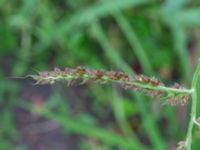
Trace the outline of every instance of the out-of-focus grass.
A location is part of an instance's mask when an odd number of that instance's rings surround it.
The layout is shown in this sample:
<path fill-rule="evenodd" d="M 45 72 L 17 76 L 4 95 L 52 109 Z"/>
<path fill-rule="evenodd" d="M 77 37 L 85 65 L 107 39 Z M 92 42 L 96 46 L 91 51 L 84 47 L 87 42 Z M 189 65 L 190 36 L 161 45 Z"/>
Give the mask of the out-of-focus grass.
<path fill-rule="evenodd" d="M 23 137 L 19 126 L 16 122 L 15 110 L 20 108 L 26 106 L 23 99 L 28 99 L 24 89 L 28 90 L 26 80 L 13 80 L 8 77 L 24 76 L 33 72 L 33 70 L 46 70 L 53 67 L 80 66 L 88 66 L 88 67 L 120 70 L 134 76 L 135 72 L 158 77 L 170 84 L 175 81 L 184 83 L 188 86 L 194 65 L 200 53 L 199 48 L 200 5 L 198 1 L 176 0 L 165 0 L 164 2 L 156 0 L 116 0 L 102 1 L 92 0 L 76 1 L 70 0 L 48 1 L 31 0 L 9 1 L 0 0 L 0 39 L 1 43 L 0 48 L 0 118 L 2 118 L 0 125 L 0 149 L 12 149 L 16 147 L 28 149 L 27 143 L 23 143 Z M 147 149 L 164 150 L 171 146 L 174 147 L 174 143 L 184 139 L 185 128 L 187 125 L 187 119 L 184 115 L 186 111 L 179 108 L 174 108 L 160 104 L 157 100 L 153 100 L 129 91 L 127 92 L 113 85 L 104 87 L 91 85 L 87 86 L 75 87 L 72 90 L 64 85 L 62 88 L 55 87 L 55 91 L 63 97 L 54 96 L 54 94 L 48 93 L 51 98 L 43 101 L 41 117 L 58 121 L 58 124 L 62 126 L 62 131 L 70 131 L 70 133 L 87 137 L 87 140 L 82 140 L 80 149 L 92 149 L 96 148 L 109 149 Z M 86 107 L 77 112 L 69 105 L 75 100 L 74 105 L 78 108 Z M 197 150 L 199 146 L 198 141 L 200 137 L 196 136 L 193 146 Z M 136 121 L 131 121 L 139 117 L 139 123 Z M 35 109 L 31 108 L 27 111 L 32 111 Z M 30 102 L 34 106 L 34 100 Z M 183 120 L 178 118 L 185 117 Z"/>
<path fill-rule="evenodd" d="M 106 39 L 106 38 L 101 28 L 98 24 L 95 24 L 93 30 L 97 32 L 96 33 L 97 39 L 102 46 L 105 51 L 105 53 L 108 53 L 108 57 L 111 62 L 111 64 L 115 64 L 117 67 L 122 69 L 122 71 L 124 71 L 130 74 L 134 74 L 129 68 L 123 60 L 123 59 L 119 57 L 119 55 L 113 49 Z M 158 131 L 154 130 L 154 124 L 152 127 L 152 122 L 150 122 L 154 119 L 149 119 L 148 112 L 144 111 L 146 110 L 145 107 L 144 103 L 142 101 L 142 96 L 140 96 L 140 99 L 136 94 L 136 99 L 139 101 L 136 101 L 140 104 L 138 105 L 141 111 L 141 116 L 143 113 L 144 120 L 148 122 L 144 123 L 148 129 L 146 130 L 150 133 L 151 139 L 152 140 L 153 140 L 157 143 L 155 147 L 157 149 L 163 149 L 165 148 L 161 148 L 164 146 L 162 142 L 156 142 L 159 141 L 161 138 L 155 134 L 157 134 L 157 132 Z M 120 62 L 122 63 L 117 63 Z M 116 57 L 113 57 L 114 56 Z"/>

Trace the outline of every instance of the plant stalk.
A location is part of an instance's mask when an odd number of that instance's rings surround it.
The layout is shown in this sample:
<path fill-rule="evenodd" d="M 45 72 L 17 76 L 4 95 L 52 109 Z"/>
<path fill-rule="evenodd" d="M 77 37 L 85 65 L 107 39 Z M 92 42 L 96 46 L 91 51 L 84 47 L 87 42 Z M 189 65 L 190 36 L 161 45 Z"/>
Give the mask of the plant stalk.
<path fill-rule="evenodd" d="M 191 115 L 189 123 L 187 135 L 186 140 L 186 150 L 191 150 L 192 142 L 192 133 L 194 125 L 194 120 L 196 120 L 196 110 L 198 97 L 197 96 L 197 84 L 200 71 L 200 60 L 199 58 L 196 70 L 193 77 L 192 84 L 192 90 L 193 88 L 192 97 L 192 102 L 191 111 L 190 115 Z"/>

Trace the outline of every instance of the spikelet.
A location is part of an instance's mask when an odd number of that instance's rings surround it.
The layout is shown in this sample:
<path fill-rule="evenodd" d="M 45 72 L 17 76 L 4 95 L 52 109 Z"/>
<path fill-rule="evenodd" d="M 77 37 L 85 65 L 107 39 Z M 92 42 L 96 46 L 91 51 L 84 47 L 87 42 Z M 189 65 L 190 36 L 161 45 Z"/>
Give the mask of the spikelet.
<path fill-rule="evenodd" d="M 173 96 L 167 100 L 167 104 L 168 104 L 172 106 L 183 106 L 187 104 L 189 100 L 189 95 L 187 94 L 181 94 Z M 176 83 L 171 87 L 177 89 L 182 89 L 183 87 L 177 83 Z"/>
<path fill-rule="evenodd" d="M 184 141 L 180 141 L 178 144 L 178 146 L 176 150 L 186 150 L 186 142 Z"/>
<path fill-rule="evenodd" d="M 189 100 L 189 96 L 187 95 L 178 95 L 180 96 L 176 96 L 171 98 L 167 100 L 167 103 L 172 106 L 183 106 L 187 104 Z"/>

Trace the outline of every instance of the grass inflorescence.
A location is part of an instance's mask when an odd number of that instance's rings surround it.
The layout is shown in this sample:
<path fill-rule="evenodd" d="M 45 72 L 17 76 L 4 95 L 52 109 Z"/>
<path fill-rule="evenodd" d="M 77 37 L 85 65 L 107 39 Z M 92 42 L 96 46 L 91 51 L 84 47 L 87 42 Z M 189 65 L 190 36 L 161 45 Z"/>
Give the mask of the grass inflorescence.
<path fill-rule="evenodd" d="M 186 89 L 177 83 L 172 86 L 168 87 L 163 83 L 159 80 L 153 77 L 149 77 L 142 75 L 136 75 L 132 77 L 122 72 L 114 71 L 108 71 L 92 69 L 84 68 L 82 67 L 61 69 L 57 68 L 51 71 L 39 72 L 38 75 L 29 75 L 37 82 L 34 84 L 53 84 L 57 81 L 67 81 L 69 86 L 75 81 L 83 84 L 89 82 L 102 83 L 100 84 L 111 83 L 117 83 L 123 87 L 123 88 L 141 92 L 147 94 L 145 95 L 166 99 L 165 104 L 169 104 L 173 106 L 182 105 L 186 105 L 190 96 L 192 97 L 192 103 L 191 114 L 186 139 L 187 140 L 179 142 L 177 150 L 191 150 L 193 125 L 199 126 L 199 119 L 196 119 L 196 110 L 198 97 L 197 96 L 197 84 L 199 79 L 200 67 L 200 63 L 199 63 L 193 77 L 191 89 Z"/>
<path fill-rule="evenodd" d="M 37 82 L 34 84 L 53 84 L 57 81 L 65 81 L 69 82 L 66 84 L 71 85 L 78 82 L 78 83 L 83 84 L 89 82 L 102 83 L 100 84 L 111 83 L 116 83 L 120 85 L 125 89 L 129 89 L 131 90 L 140 92 L 152 97 L 167 99 L 166 103 L 174 106 L 179 105 L 185 105 L 188 101 L 191 90 L 188 90 L 176 83 L 176 84 L 170 87 L 166 87 L 164 83 L 161 82 L 161 81 L 154 77 L 149 77 L 142 75 L 137 75 L 133 77 L 130 76 L 122 72 L 114 71 L 108 71 L 91 69 L 80 67 L 76 67 L 78 68 L 66 68 L 64 69 L 54 68 L 54 70 L 50 71 L 41 72 L 40 71 L 38 75 L 31 75 L 31 77 Z"/>

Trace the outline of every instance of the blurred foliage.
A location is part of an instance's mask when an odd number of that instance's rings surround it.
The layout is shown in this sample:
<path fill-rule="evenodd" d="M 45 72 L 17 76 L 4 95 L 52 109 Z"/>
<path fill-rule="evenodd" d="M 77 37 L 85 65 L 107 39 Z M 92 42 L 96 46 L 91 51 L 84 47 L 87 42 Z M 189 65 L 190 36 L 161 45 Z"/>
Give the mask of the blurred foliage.
<path fill-rule="evenodd" d="M 151 149 L 160 150 L 173 149 L 178 141 L 184 140 L 188 119 L 188 114 L 186 108 L 173 108 L 163 104 L 158 100 L 154 100 L 130 91 L 125 91 L 114 85 L 104 87 L 96 85 L 85 85 L 69 87 L 63 84 L 52 87 L 45 86 L 40 87 L 32 85 L 28 79 L 12 79 L 12 77 L 22 77 L 37 71 L 47 70 L 54 67 L 66 67 L 85 66 L 97 69 L 120 70 L 132 75 L 136 73 L 159 77 L 167 83 L 180 82 L 186 86 L 190 86 L 191 75 L 200 52 L 200 19 L 200 4 L 198 0 L 91 0 L 59 0 L 55 1 L 41 0 L 14 0 L 10 1 L 0 0 L 0 92 L 0 149 L 39 149 L 30 144 L 33 139 L 26 135 L 27 129 L 30 125 L 37 129 L 37 123 L 45 120 L 53 120 L 57 122 L 61 132 L 67 137 L 72 135 L 77 136 L 71 144 L 78 143 L 75 149 L 99 149 L 103 150 L 120 149 L 129 149 L 142 150 Z M 59 142 L 59 137 L 52 147 L 44 146 L 43 149 L 67 149 L 60 145 L 56 147 Z M 192 149 L 199 149 L 199 133 L 196 133 Z"/>

